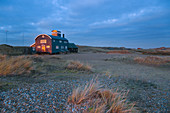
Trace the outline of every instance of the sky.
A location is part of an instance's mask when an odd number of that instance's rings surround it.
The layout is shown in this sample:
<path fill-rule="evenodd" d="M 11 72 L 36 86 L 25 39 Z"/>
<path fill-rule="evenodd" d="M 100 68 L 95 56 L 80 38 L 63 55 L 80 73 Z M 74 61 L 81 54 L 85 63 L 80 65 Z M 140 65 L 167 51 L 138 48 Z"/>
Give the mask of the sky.
<path fill-rule="evenodd" d="M 170 0 L 0 0 L 0 45 L 5 43 L 16 46 L 17 45 L 21 46 L 23 45 L 28 46 L 35 42 L 35 37 L 40 34 L 51 34 L 51 31 L 55 29 L 60 31 L 65 34 L 66 38 L 71 42 L 73 42 L 79 45 L 98 46 L 114 47 L 143 48 L 170 47 Z"/>

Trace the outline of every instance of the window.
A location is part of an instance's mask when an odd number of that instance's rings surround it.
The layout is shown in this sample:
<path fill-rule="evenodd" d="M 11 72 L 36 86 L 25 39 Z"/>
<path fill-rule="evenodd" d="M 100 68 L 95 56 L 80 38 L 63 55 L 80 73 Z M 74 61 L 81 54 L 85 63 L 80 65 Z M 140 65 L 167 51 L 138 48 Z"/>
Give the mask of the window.
<path fill-rule="evenodd" d="M 35 47 L 32 47 L 32 50 L 35 51 Z"/>
<path fill-rule="evenodd" d="M 65 49 L 67 49 L 67 46 L 65 46 Z"/>
<path fill-rule="evenodd" d="M 37 48 L 42 48 L 39 46 L 37 46 Z"/>
<path fill-rule="evenodd" d="M 67 43 L 67 41 L 64 41 L 64 43 Z"/>
<path fill-rule="evenodd" d="M 55 42 L 55 40 L 52 41 Z"/>
<path fill-rule="evenodd" d="M 40 40 L 40 43 L 47 43 L 47 40 Z"/>
<path fill-rule="evenodd" d="M 56 46 L 56 49 L 59 49 L 59 46 Z"/>
<path fill-rule="evenodd" d="M 49 44 L 48 46 L 47 44 L 46 48 L 50 48 Z"/>
<path fill-rule="evenodd" d="M 64 49 L 64 46 L 61 46 L 61 49 Z"/>
<path fill-rule="evenodd" d="M 59 39 L 59 43 L 62 43 L 61 39 L 60 41 Z"/>

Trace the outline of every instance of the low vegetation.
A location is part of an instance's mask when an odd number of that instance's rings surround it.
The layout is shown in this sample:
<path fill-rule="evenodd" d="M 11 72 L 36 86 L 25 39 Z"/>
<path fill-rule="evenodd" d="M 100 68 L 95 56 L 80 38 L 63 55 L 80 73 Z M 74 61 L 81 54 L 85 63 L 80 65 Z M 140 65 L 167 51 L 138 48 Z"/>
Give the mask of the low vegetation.
<path fill-rule="evenodd" d="M 107 54 L 112 54 L 116 53 L 121 54 L 129 54 L 131 53 L 127 50 L 115 50 L 107 52 Z"/>
<path fill-rule="evenodd" d="M 85 71 L 92 71 L 92 66 L 91 66 L 88 64 L 84 64 L 79 61 L 70 61 L 66 68 L 72 70 Z"/>
<path fill-rule="evenodd" d="M 137 52 L 141 52 L 142 54 L 155 55 L 170 55 L 170 49 L 168 47 L 166 50 L 162 50 L 150 49 L 141 49 L 135 51 Z"/>
<path fill-rule="evenodd" d="M 87 113 L 129 113 L 134 111 L 134 104 L 131 104 L 126 101 L 126 93 L 119 93 L 116 91 L 111 90 L 102 88 L 102 86 L 98 83 L 100 82 L 96 82 L 95 83 L 96 79 L 94 79 L 88 83 L 83 87 L 78 87 L 78 88 L 73 90 L 72 94 L 69 98 L 68 96 L 68 105 L 67 109 L 69 112 L 78 113 L 76 112 Z"/>
<path fill-rule="evenodd" d="M 19 47 L 15 46 L 12 46 L 4 44 L 0 45 L 0 52 L 1 54 L 10 55 L 18 55 L 31 54 L 31 48 L 26 46 L 17 46 Z"/>
<path fill-rule="evenodd" d="M 17 57 L 7 57 L 3 55 L 0 55 L 0 62 L 1 60 L 0 65 L 0 76 L 15 75 L 19 75 L 29 73 L 31 71 L 32 67 L 31 64 L 32 66 L 32 61 L 25 58 L 21 56 Z"/>
<path fill-rule="evenodd" d="M 145 57 L 138 57 L 134 58 L 134 61 L 141 64 L 155 65 L 163 65 L 169 63 L 170 63 L 170 57 L 164 57 L 152 56 L 149 56 Z"/>

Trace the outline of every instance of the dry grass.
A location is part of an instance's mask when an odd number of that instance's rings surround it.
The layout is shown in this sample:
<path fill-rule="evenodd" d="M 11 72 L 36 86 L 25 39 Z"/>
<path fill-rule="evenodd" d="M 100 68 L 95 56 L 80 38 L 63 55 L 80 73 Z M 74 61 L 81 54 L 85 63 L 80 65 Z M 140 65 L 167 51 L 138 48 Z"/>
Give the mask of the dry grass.
<path fill-rule="evenodd" d="M 100 82 L 96 82 L 95 83 L 96 79 L 94 79 L 88 83 L 83 87 L 78 87 L 78 88 L 73 90 L 72 94 L 68 99 L 68 104 L 67 111 L 69 112 L 78 113 L 76 112 L 87 113 L 129 113 L 134 111 L 134 104 L 128 104 L 126 100 L 126 93 L 119 93 L 116 91 L 111 90 L 102 88 L 102 86 L 98 83 Z"/>
<path fill-rule="evenodd" d="M 92 66 L 91 66 L 88 64 L 84 64 L 79 61 L 70 61 L 66 68 L 72 70 L 85 71 L 92 71 Z"/>
<path fill-rule="evenodd" d="M 142 58 L 144 57 L 138 57 L 134 58 L 134 61 L 138 63 L 143 64 L 156 65 L 161 65 L 165 64 L 170 63 L 170 57 L 164 57 L 152 56 L 148 56 L 146 57 Z"/>
<path fill-rule="evenodd" d="M 107 52 L 107 54 L 115 54 L 113 53 L 118 54 L 129 54 L 131 53 L 127 50 L 115 50 Z"/>
<path fill-rule="evenodd" d="M 0 61 L 4 60 L 6 57 L 6 55 L 1 55 L 0 53 Z"/>
<path fill-rule="evenodd" d="M 1 57 L 2 58 L 0 64 L 0 76 L 15 75 L 19 75 L 23 74 L 28 73 L 31 71 L 32 67 L 31 68 L 32 61 L 20 56 L 21 57 L 6 57 L 4 56 L 3 58 Z"/>
<path fill-rule="evenodd" d="M 142 52 L 142 54 L 146 54 L 155 55 L 170 55 L 170 50 L 142 50 L 139 52 Z"/>

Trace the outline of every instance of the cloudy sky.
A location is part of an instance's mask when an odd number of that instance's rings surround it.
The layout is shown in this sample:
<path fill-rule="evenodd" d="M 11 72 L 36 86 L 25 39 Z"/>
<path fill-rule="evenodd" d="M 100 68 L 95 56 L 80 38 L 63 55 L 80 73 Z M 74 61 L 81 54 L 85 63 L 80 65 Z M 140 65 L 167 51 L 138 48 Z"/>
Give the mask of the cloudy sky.
<path fill-rule="evenodd" d="M 51 30 L 55 29 L 60 30 L 64 33 L 69 41 L 80 45 L 101 46 L 124 47 L 130 47 L 135 48 L 140 47 L 145 48 L 149 48 L 165 46 L 167 47 L 170 46 L 170 0 L 0 0 L 0 44 L 5 43 L 12 45 L 29 45 L 34 43 L 34 38 L 39 34 L 51 34 Z M 7 42 L 6 39 L 6 32 L 7 34 Z"/>

